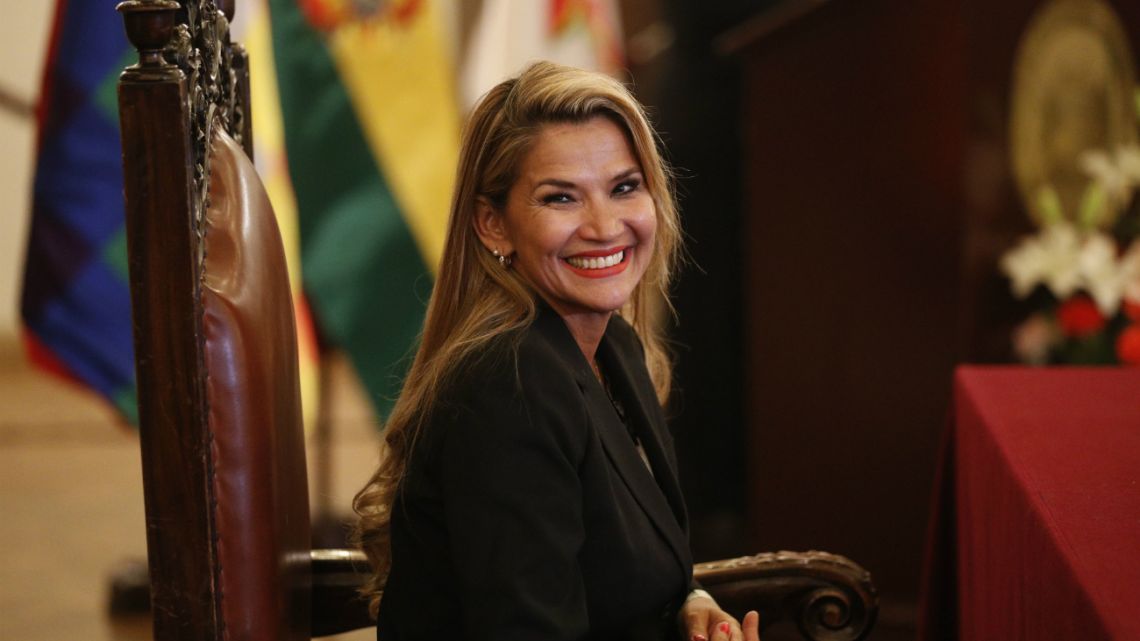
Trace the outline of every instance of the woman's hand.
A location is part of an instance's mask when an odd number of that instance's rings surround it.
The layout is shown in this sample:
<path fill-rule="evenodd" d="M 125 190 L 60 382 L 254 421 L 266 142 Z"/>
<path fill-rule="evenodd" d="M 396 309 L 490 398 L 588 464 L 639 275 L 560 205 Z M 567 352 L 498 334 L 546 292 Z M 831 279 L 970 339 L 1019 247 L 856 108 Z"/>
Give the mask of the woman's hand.
<path fill-rule="evenodd" d="M 759 634 L 758 630 L 759 616 L 756 611 L 750 611 L 745 616 L 742 625 L 717 605 L 715 601 L 707 597 L 695 595 L 684 603 L 678 615 L 683 641 L 759 641 Z"/>

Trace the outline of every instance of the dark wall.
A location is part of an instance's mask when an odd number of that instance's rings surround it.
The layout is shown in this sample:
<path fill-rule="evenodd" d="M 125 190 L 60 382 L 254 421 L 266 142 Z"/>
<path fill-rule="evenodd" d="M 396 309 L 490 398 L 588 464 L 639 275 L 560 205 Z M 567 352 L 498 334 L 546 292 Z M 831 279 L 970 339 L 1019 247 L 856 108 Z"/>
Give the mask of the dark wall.
<path fill-rule="evenodd" d="M 958 3 L 940 1 L 838 0 L 742 51 L 746 201 L 744 233 L 747 410 L 751 535 L 757 548 L 821 548 L 852 556 L 872 571 L 883 594 L 908 604 L 914 597 L 937 439 L 945 420 L 952 366 L 959 356 L 956 344 L 961 228 L 960 171 L 966 121 L 964 95 L 966 77 Z"/>

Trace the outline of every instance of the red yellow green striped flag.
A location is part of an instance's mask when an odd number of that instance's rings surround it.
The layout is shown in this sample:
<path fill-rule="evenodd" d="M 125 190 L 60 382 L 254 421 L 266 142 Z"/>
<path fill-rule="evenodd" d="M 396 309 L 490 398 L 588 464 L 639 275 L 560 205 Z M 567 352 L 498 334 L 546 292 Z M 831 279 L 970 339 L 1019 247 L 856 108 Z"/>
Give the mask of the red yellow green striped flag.
<path fill-rule="evenodd" d="M 430 0 L 269 0 L 275 60 L 291 179 L 296 198 L 305 289 L 321 332 L 332 344 L 344 348 L 381 415 L 393 402 L 417 335 L 443 241 L 458 147 L 459 118 L 452 71 L 438 5 Z"/>
<path fill-rule="evenodd" d="M 268 7 L 265 0 L 240 2 L 231 33 L 233 39 L 243 44 L 250 56 L 251 115 L 254 126 L 254 155 L 257 168 L 273 207 L 281 234 L 288 266 L 297 325 L 300 384 L 305 427 L 310 428 L 315 425 L 319 409 L 319 352 L 309 307 L 302 286 L 297 205 L 288 171 L 282 116 L 274 66 Z"/>

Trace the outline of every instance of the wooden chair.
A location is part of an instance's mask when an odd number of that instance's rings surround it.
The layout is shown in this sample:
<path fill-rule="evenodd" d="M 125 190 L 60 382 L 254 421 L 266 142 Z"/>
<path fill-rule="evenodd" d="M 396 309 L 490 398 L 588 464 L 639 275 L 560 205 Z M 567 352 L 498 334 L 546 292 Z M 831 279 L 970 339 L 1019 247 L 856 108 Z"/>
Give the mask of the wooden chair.
<path fill-rule="evenodd" d="M 311 550 L 304 444 L 299 403 L 295 328 L 281 242 L 270 205 L 252 165 L 247 56 L 227 35 L 233 1 L 195 0 L 129 0 L 118 5 L 140 60 L 122 74 L 119 90 L 150 582 L 155 640 L 300 640 L 371 625 L 364 602 L 355 595 L 368 567 L 358 550 Z M 760 610 L 764 624 L 790 618 L 808 639 L 860 639 L 869 632 L 877 612 L 877 596 L 866 571 L 840 556 L 813 552 L 765 554 L 697 566 L 696 575 L 729 611 Z"/>

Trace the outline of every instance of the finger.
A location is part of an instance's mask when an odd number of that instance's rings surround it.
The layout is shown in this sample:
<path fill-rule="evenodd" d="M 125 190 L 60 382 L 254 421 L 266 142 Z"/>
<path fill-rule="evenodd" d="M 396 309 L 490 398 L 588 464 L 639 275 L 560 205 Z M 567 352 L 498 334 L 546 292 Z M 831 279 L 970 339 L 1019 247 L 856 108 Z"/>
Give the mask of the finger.
<path fill-rule="evenodd" d="M 759 641 L 759 614 L 755 611 L 749 611 L 745 616 L 742 622 L 743 634 L 744 641 Z"/>
<path fill-rule="evenodd" d="M 733 626 L 727 621 L 720 621 L 714 626 L 712 635 L 711 636 L 712 641 L 732 641 Z"/>
<path fill-rule="evenodd" d="M 743 634 L 740 625 L 736 623 L 734 618 L 731 623 L 731 632 L 730 641 L 743 641 Z"/>
<path fill-rule="evenodd" d="M 708 637 L 708 628 L 709 624 L 708 617 L 709 613 L 707 609 L 700 608 L 689 612 L 685 616 L 686 637 L 691 641 L 707 641 Z"/>

